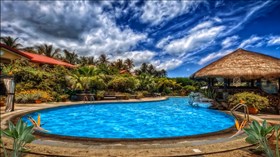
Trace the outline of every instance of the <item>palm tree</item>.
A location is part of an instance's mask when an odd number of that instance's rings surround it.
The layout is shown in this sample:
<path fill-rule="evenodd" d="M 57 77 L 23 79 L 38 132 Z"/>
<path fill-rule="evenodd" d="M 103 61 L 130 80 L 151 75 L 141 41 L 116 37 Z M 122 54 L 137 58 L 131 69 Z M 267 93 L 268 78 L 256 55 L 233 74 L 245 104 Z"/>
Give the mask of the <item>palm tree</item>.
<path fill-rule="evenodd" d="M 37 51 L 33 48 L 35 47 L 24 47 L 26 48 L 22 48 L 21 50 L 33 53 L 37 53 Z"/>
<path fill-rule="evenodd" d="M 15 38 L 15 39 L 9 36 L 5 37 L 1 37 L 0 39 L 1 43 L 6 45 L 12 48 L 19 49 L 21 46 L 22 48 L 22 44 L 21 44 L 16 41 L 20 38 Z"/>
<path fill-rule="evenodd" d="M 154 75 L 156 70 L 152 64 L 150 64 L 149 66 L 148 64 L 147 71 L 148 73 L 152 75 Z"/>
<path fill-rule="evenodd" d="M 93 56 L 89 57 L 84 56 L 80 56 L 80 58 L 78 60 L 79 64 L 84 65 L 95 65 L 96 63 L 96 62 Z"/>
<path fill-rule="evenodd" d="M 99 63 L 102 64 L 108 64 L 109 63 L 109 59 L 108 58 L 105 54 L 101 54 L 99 58 Z"/>
<path fill-rule="evenodd" d="M 166 70 L 163 69 L 159 71 L 159 77 L 166 77 L 167 73 Z"/>
<path fill-rule="evenodd" d="M 96 63 L 94 56 L 89 56 L 91 57 L 87 57 L 87 64 L 90 65 L 95 65 Z"/>
<path fill-rule="evenodd" d="M 46 56 L 54 58 L 58 58 L 60 56 L 59 52 L 61 51 L 59 48 L 55 49 L 54 50 L 53 45 L 42 44 L 42 45 L 35 46 L 36 50 L 37 48 L 37 53 L 40 54 L 42 54 Z"/>
<path fill-rule="evenodd" d="M 76 64 L 78 60 L 78 56 L 76 52 L 75 54 L 75 51 L 71 52 L 65 49 L 63 50 L 64 54 L 64 61 L 65 61 L 71 64 Z"/>
<path fill-rule="evenodd" d="M 126 66 L 127 70 L 131 71 L 130 70 L 136 65 L 133 64 L 133 60 L 128 58 L 124 61 L 124 62 Z"/>
<path fill-rule="evenodd" d="M 123 60 L 119 59 L 117 61 L 113 63 L 113 66 L 120 70 L 123 70 L 125 65 L 124 66 Z"/>
<path fill-rule="evenodd" d="M 148 69 L 148 67 L 147 63 L 142 63 L 141 68 L 140 66 L 141 73 L 147 73 Z"/>

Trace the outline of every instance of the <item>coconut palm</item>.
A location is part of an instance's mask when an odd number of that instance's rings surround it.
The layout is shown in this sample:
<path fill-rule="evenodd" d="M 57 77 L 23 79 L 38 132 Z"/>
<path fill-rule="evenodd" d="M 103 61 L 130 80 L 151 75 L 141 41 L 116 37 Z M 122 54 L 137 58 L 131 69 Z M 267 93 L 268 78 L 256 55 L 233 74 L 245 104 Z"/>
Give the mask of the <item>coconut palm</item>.
<path fill-rule="evenodd" d="M 63 50 L 64 54 L 64 59 L 63 60 L 71 64 L 76 64 L 78 60 L 78 56 L 76 52 L 75 54 L 75 51 L 71 52 L 65 49 Z"/>
<path fill-rule="evenodd" d="M 60 54 L 59 54 L 61 50 L 58 48 L 55 49 L 53 46 L 54 45 L 41 44 L 43 45 L 39 45 L 35 46 L 35 50 L 36 49 L 38 54 L 42 54 L 49 57 L 55 58 L 59 58 L 60 56 Z"/>
<path fill-rule="evenodd" d="M 151 64 L 149 66 L 148 64 L 147 71 L 148 73 L 152 75 L 154 75 L 156 71 L 155 67 Z"/>
<path fill-rule="evenodd" d="M 109 63 L 109 59 L 108 58 L 105 54 L 101 54 L 99 57 L 99 63 L 102 64 L 108 64 Z"/>
<path fill-rule="evenodd" d="M 162 69 L 163 70 L 156 71 L 154 72 L 154 76 L 159 77 L 166 77 L 167 73 L 166 70 Z"/>
<path fill-rule="evenodd" d="M 126 66 L 127 70 L 130 70 L 135 66 L 132 59 L 127 58 L 124 62 Z"/>
<path fill-rule="evenodd" d="M 113 66 L 118 69 L 121 70 L 123 70 L 125 66 L 123 60 L 121 59 L 119 59 L 113 63 Z"/>
<path fill-rule="evenodd" d="M 80 56 L 79 61 L 78 60 L 79 64 L 84 65 L 95 65 L 96 63 L 96 62 L 93 56 L 89 57 L 84 56 Z"/>
<path fill-rule="evenodd" d="M 91 57 L 87 57 L 87 64 L 90 65 L 95 65 L 96 63 L 94 56 L 89 56 Z"/>
<path fill-rule="evenodd" d="M 15 39 L 9 36 L 5 37 L 0 37 L 0 39 L 1 43 L 6 45 L 12 48 L 18 49 L 23 46 L 21 45 L 23 44 L 21 44 L 16 41 L 20 38 L 15 38 Z"/>
<path fill-rule="evenodd" d="M 142 63 L 141 68 L 140 66 L 141 73 L 147 73 L 148 71 L 148 64 L 146 63 Z"/>
<path fill-rule="evenodd" d="M 165 69 L 162 69 L 160 72 L 159 78 L 160 77 L 166 77 L 167 73 Z"/>
<path fill-rule="evenodd" d="M 22 48 L 21 50 L 33 53 L 37 53 L 37 51 L 33 48 L 35 47 L 24 47 L 26 48 Z"/>

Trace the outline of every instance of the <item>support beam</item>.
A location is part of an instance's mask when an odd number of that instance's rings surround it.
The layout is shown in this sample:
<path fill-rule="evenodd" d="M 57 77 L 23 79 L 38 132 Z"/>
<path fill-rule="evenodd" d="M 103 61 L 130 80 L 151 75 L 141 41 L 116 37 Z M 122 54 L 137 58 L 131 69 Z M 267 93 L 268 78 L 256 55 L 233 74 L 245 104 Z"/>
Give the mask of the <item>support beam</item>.
<path fill-rule="evenodd" d="M 249 86 L 254 87 L 254 80 L 251 80 L 251 85 Z"/>
<path fill-rule="evenodd" d="M 278 78 L 278 93 L 280 93 L 280 78 Z"/>

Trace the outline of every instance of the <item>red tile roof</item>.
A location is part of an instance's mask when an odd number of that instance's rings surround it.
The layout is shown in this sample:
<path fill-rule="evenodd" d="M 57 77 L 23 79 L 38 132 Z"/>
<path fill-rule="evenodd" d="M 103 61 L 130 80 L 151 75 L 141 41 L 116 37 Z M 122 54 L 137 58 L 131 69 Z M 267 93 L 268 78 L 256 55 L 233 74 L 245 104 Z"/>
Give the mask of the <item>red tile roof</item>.
<path fill-rule="evenodd" d="M 74 65 L 58 60 L 53 58 L 42 55 L 36 54 L 31 53 L 18 50 L 10 47 L 6 45 L 0 43 L 0 47 L 6 48 L 7 49 L 17 54 L 29 59 L 31 62 L 47 64 L 56 65 L 60 65 L 68 67 L 75 67 Z"/>
<path fill-rule="evenodd" d="M 74 65 L 58 60 L 53 58 L 42 55 L 32 53 L 21 51 L 24 54 L 29 58 L 31 62 L 40 63 L 50 64 L 55 65 L 60 65 L 70 67 L 74 67 Z"/>
<path fill-rule="evenodd" d="M 10 47 L 1 43 L 0 42 L 0 47 L 2 47 L 17 54 L 26 58 L 29 59 L 29 57 L 21 52 L 21 51 L 18 50 Z"/>

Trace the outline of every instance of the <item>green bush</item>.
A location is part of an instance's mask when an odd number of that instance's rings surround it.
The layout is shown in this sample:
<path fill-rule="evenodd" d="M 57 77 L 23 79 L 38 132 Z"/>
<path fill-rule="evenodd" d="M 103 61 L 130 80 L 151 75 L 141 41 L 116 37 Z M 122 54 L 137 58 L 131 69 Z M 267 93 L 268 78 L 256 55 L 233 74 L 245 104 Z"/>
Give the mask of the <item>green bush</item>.
<path fill-rule="evenodd" d="M 165 78 L 159 78 L 158 80 L 157 78 L 156 85 L 157 83 L 156 87 L 157 87 L 155 92 L 160 92 L 164 94 L 169 94 L 174 90 L 178 90 L 182 88 L 181 85 L 176 82 L 176 81 Z"/>
<path fill-rule="evenodd" d="M 187 85 L 185 86 L 181 89 L 179 93 L 181 94 L 179 95 L 185 96 L 183 95 L 188 95 L 190 93 L 194 91 L 196 91 L 196 87 L 191 85 Z"/>
<path fill-rule="evenodd" d="M 108 87 L 116 91 L 125 92 L 131 92 L 135 90 L 139 85 L 139 81 L 136 79 L 132 77 L 125 77 L 119 76 L 114 78 L 108 83 Z"/>
<path fill-rule="evenodd" d="M 96 94 L 96 96 L 95 96 L 97 100 L 100 100 L 104 98 L 105 92 L 106 91 L 97 91 Z"/>
<path fill-rule="evenodd" d="M 107 88 L 107 86 L 103 79 L 101 77 L 97 76 L 93 76 L 91 79 L 91 83 L 90 87 L 94 89 L 95 90 L 103 90 Z"/>
<path fill-rule="evenodd" d="M 45 91 L 34 89 L 30 90 L 26 90 L 16 93 L 16 95 L 15 99 L 17 103 L 34 103 L 36 99 L 37 100 L 40 100 L 46 102 L 52 101 L 53 99 L 53 98 L 50 94 L 50 93 Z"/>
<path fill-rule="evenodd" d="M 136 98 L 139 99 L 144 98 L 145 97 L 143 92 L 137 92 L 136 94 Z"/>
<path fill-rule="evenodd" d="M 241 92 L 243 93 L 238 93 L 231 96 L 230 95 L 228 101 L 231 107 L 232 107 L 238 104 L 241 100 L 245 102 L 245 103 L 248 107 L 252 107 L 256 108 L 260 110 L 268 106 L 269 104 L 269 102 L 267 98 L 253 93 L 247 92 Z"/>
<path fill-rule="evenodd" d="M 35 88 L 40 90 L 47 91 L 55 91 L 55 93 L 52 92 L 48 94 L 59 94 L 57 95 L 64 94 L 66 87 L 66 81 L 65 76 L 70 73 L 68 69 L 64 67 L 60 66 L 55 66 L 50 68 L 50 67 L 46 65 L 42 66 L 39 66 L 35 64 L 19 60 L 16 60 L 15 62 L 8 65 L 4 66 L 3 70 L 7 73 L 11 75 L 14 75 L 16 84 L 16 91 L 19 92 L 26 90 L 30 90 Z M 50 95 L 54 98 L 58 97 L 55 95 Z"/>
<path fill-rule="evenodd" d="M 215 90 L 213 89 L 207 88 L 209 89 L 202 90 L 203 95 L 208 98 L 215 100 L 217 96 L 217 94 Z"/>

